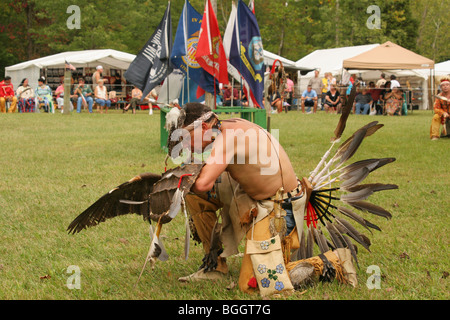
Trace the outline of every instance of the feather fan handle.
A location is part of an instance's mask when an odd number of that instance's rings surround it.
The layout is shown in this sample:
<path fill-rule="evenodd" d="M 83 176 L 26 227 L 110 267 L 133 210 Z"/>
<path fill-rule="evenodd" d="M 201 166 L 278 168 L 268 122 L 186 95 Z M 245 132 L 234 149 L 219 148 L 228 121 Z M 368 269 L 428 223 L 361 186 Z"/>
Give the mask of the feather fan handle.
<path fill-rule="evenodd" d="M 333 142 L 331 146 L 327 152 L 324 155 L 321 159 L 321 160 L 314 170 L 311 174 L 308 180 L 311 182 L 313 182 L 312 181 L 318 172 L 321 167 L 322 167 L 326 160 L 329 156 L 335 144 L 335 142 Z"/>
<path fill-rule="evenodd" d="M 185 255 L 185 260 L 188 260 L 190 247 L 190 228 L 188 215 L 186 209 L 186 205 L 183 197 L 182 201 L 182 205 L 185 218 L 185 229 L 186 233 L 185 238 L 185 247 L 184 251 Z"/>

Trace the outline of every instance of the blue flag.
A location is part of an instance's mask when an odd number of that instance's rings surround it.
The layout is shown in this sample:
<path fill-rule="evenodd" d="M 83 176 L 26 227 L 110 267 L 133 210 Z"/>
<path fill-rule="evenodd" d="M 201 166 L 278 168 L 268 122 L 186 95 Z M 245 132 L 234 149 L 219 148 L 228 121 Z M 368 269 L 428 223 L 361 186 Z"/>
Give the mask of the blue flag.
<path fill-rule="evenodd" d="M 237 16 L 237 26 L 235 26 L 231 43 L 229 61 L 240 73 L 247 82 L 254 95 L 257 104 L 262 108 L 264 107 L 263 101 L 264 79 L 264 56 L 261 36 L 258 24 L 255 16 L 245 3 L 241 0 L 239 0 Z"/>
<path fill-rule="evenodd" d="M 214 78 L 201 68 L 195 58 L 202 19 L 202 15 L 197 12 L 192 6 L 189 1 L 186 1 L 180 18 L 175 37 L 173 49 L 171 56 L 171 62 L 187 76 L 205 91 L 212 93 L 214 93 Z M 216 81 L 216 91 L 219 85 Z M 190 91 L 192 87 L 190 84 Z"/>
<path fill-rule="evenodd" d="M 203 94 L 201 97 L 197 98 L 197 89 L 198 85 L 196 82 L 192 81 L 187 82 L 188 78 L 186 76 L 184 79 L 184 84 L 179 97 L 179 101 L 180 105 L 183 105 L 189 102 L 201 102 L 205 101 L 205 97 Z"/>

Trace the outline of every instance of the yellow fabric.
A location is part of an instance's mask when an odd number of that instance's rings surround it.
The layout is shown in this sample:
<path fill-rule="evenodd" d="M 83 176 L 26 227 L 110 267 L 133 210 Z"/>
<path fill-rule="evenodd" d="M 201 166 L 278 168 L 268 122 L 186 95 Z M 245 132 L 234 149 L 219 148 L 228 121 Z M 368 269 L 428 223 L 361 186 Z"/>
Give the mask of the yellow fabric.
<path fill-rule="evenodd" d="M 450 113 L 450 103 L 437 98 L 435 99 L 434 110 L 435 114 L 434 115 L 431 122 L 430 133 L 430 137 L 440 137 L 440 127 L 442 123 L 442 116 L 444 112 Z"/>
<path fill-rule="evenodd" d="M 8 113 L 13 113 L 16 111 L 17 107 L 17 97 L 13 96 L 15 97 L 12 97 L 11 104 L 8 110 Z M 4 97 L 0 97 L 0 112 L 2 113 L 6 113 L 6 100 Z"/>
<path fill-rule="evenodd" d="M 336 279 L 341 283 L 348 283 L 338 257 L 336 254 L 330 251 L 324 253 L 325 256 L 333 266 L 336 271 Z M 289 273 L 297 264 L 302 262 L 306 262 L 314 266 L 315 271 L 316 275 L 322 275 L 323 271 L 323 262 L 321 258 L 316 256 L 310 258 L 296 261 L 288 263 L 286 267 Z"/>

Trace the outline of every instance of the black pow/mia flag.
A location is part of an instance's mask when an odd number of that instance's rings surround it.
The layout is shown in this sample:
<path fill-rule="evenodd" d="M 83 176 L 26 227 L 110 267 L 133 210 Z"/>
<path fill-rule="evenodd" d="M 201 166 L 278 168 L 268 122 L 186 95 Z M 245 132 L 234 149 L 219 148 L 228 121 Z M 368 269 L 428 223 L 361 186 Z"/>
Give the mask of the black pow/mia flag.
<path fill-rule="evenodd" d="M 170 73 L 171 73 L 173 68 L 170 62 L 170 58 L 172 47 L 172 27 L 170 9 L 170 1 L 163 18 L 154 33 L 132 62 L 124 75 L 127 81 L 128 82 L 133 84 L 143 92 L 143 98 L 146 97 L 151 90 L 161 83 L 162 80 Z"/>

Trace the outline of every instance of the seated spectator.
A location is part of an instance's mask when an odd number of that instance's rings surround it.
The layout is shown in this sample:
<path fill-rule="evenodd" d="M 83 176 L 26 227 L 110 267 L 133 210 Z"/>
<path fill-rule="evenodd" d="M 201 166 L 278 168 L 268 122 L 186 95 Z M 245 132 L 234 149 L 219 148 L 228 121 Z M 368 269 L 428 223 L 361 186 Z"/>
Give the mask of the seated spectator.
<path fill-rule="evenodd" d="M 18 99 L 18 108 L 20 113 L 25 113 L 34 112 L 35 110 L 35 96 L 34 91 L 29 84 L 29 80 L 26 78 L 24 78 L 18 88 L 16 92 Z"/>
<path fill-rule="evenodd" d="M 144 98 L 144 102 L 148 102 L 149 110 L 149 115 L 152 115 L 153 113 L 153 106 L 157 106 L 157 102 L 158 96 L 156 89 L 157 88 L 155 88 L 150 91 L 150 93 Z"/>
<path fill-rule="evenodd" d="M 100 113 L 103 113 L 103 108 L 105 108 L 105 112 L 106 114 L 108 110 L 111 106 L 111 102 L 108 98 L 108 94 L 107 89 L 104 85 L 104 81 L 103 79 L 99 79 L 94 93 L 95 101 L 100 107 Z"/>
<path fill-rule="evenodd" d="M 308 107 L 313 107 L 313 113 L 316 113 L 318 101 L 318 97 L 316 91 L 312 89 L 312 85 L 308 85 L 306 90 L 302 93 L 301 99 L 301 103 L 302 113 L 305 113 L 305 106 Z"/>
<path fill-rule="evenodd" d="M 373 102 L 372 96 L 371 95 L 366 88 L 362 88 L 358 93 L 355 98 L 356 115 L 357 114 L 369 114 L 369 110 Z"/>
<path fill-rule="evenodd" d="M 235 88 L 233 88 L 228 84 L 223 86 L 225 87 L 225 88 L 223 92 L 223 106 L 229 106 L 233 105 L 234 106 L 238 106 L 240 105 L 239 94 L 237 89 Z"/>
<path fill-rule="evenodd" d="M 325 100 L 325 109 L 327 113 L 337 113 L 341 108 L 342 104 L 340 100 L 340 95 L 339 91 L 337 91 L 335 83 L 330 85 L 330 90 L 327 92 Z"/>
<path fill-rule="evenodd" d="M 446 133 L 449 137 L 450 131 L 448 130 L 450 119 L 450 78 L 445 77 L 440 80 L 440 86 L 441 92 L 436 96 L 434 106 L 434 114 L 431 122 L 430 133 L 430 137 L 432 141 L 439 140 L 440 136 L 440 128 L 442 124 L 445 128 L 442 135 L 443 137 Z"/>
<path fill-rule="evenodd" d="M 380 100 L 381 100 L 381 96 L 382 90 L 381 88 L 377 88 L 374 82 L 373 81 L 369 83 L 369 93 L 371 94 L 373 102 L 372 107 L 373 108 L 374 107 L 377 115 L 381 115 L 382 113 L 382 108 Z"/>
<path fill-rule="evenodd" d="M 6 76 L 4 80 L 0 83 L 0 112 L 5 113 L 6 113 L 6 103 L 9 102 L 11 103 L 8 109 L 8 113 L 14 113 L 17 107 L 17 98 L 15 95 L 12 83 L 11 82 L 11 77 L 7 76 Z"/>
<path fill-rule="evenodd" d="M 271 86 L 270 86 L 268 90 L 268 99 L 273 112 L 281 113 L 283 110 L 283 101 L 280 94 L 276 88 L 277 87 Z"/>
<path fill-rule="evenodd" d="M 89 113 L 92 113 L 93 102 L 94 102 L 92 97 L 93 93 L 92 89 L 89 85 L 85 84 L 85 80 L 83 78 L 79 78 L 78 80 L 78 84 L 75 88 L 74 90 L 74 94 L 77 95 L 77 113 L 81 112 L 81 105 L 88 106 L 89 110 Z"/>
<path fill-rule="evenodd" d="M 133 111 L 132 113 L 135 114 L 137 105 L 141 100 L 143 94 L 141 90 L 135 86 L 133 86 L 133 89 L 131 93 L 131 99 L 129 103 L 123 110 L 123 112 L 127 112 L 131 105 L 131 107 Z"/>
<path fill-rule="evenodd" d="M 36 107 L 39 109 L 41 105 L 43 105 L 44 111 L 50 113 L 54 113 L 54 108 L 52 92 L 51 88 L 47 85 L 45 83 L 45 79 L 43 78 L 39 78 L 38 81 L 38 86 L 35 91 L 36 99 Z"/>
<path fill-rule="evenodd" d="M 57 88 L 55 92 L 56 96 L 56 100 L 58 105 L 58 107 L 61 111 L 61 113 L 63 113 L 64 103 L 64 83 L 61 83 Z M 72 102 L 69 98 L 70 106 L 70 111 L 73 111 L 73 106 Z M 76 97 L 75 95 L 69 97 Z"/>
<path fill-rule="evenodd" d="M 386 93 L 385 97 L 384 95 L 385 101 L 385 106 L 386 114 L 390 116 L 395 115 L 401 115 L 402 104 L 403 100 L 403 95 L 399 87 L 395 86 L 394 86 L 390 92 Z"/>
<path fill-rule="evenodd" d="M 242 107 L 243 106 L 248 106 L 249 104 L 249 102 L 247 96 L 244 91 L 239 92 L 242 94 L 240 94 L 241 98 L 240 99 Z"/>

